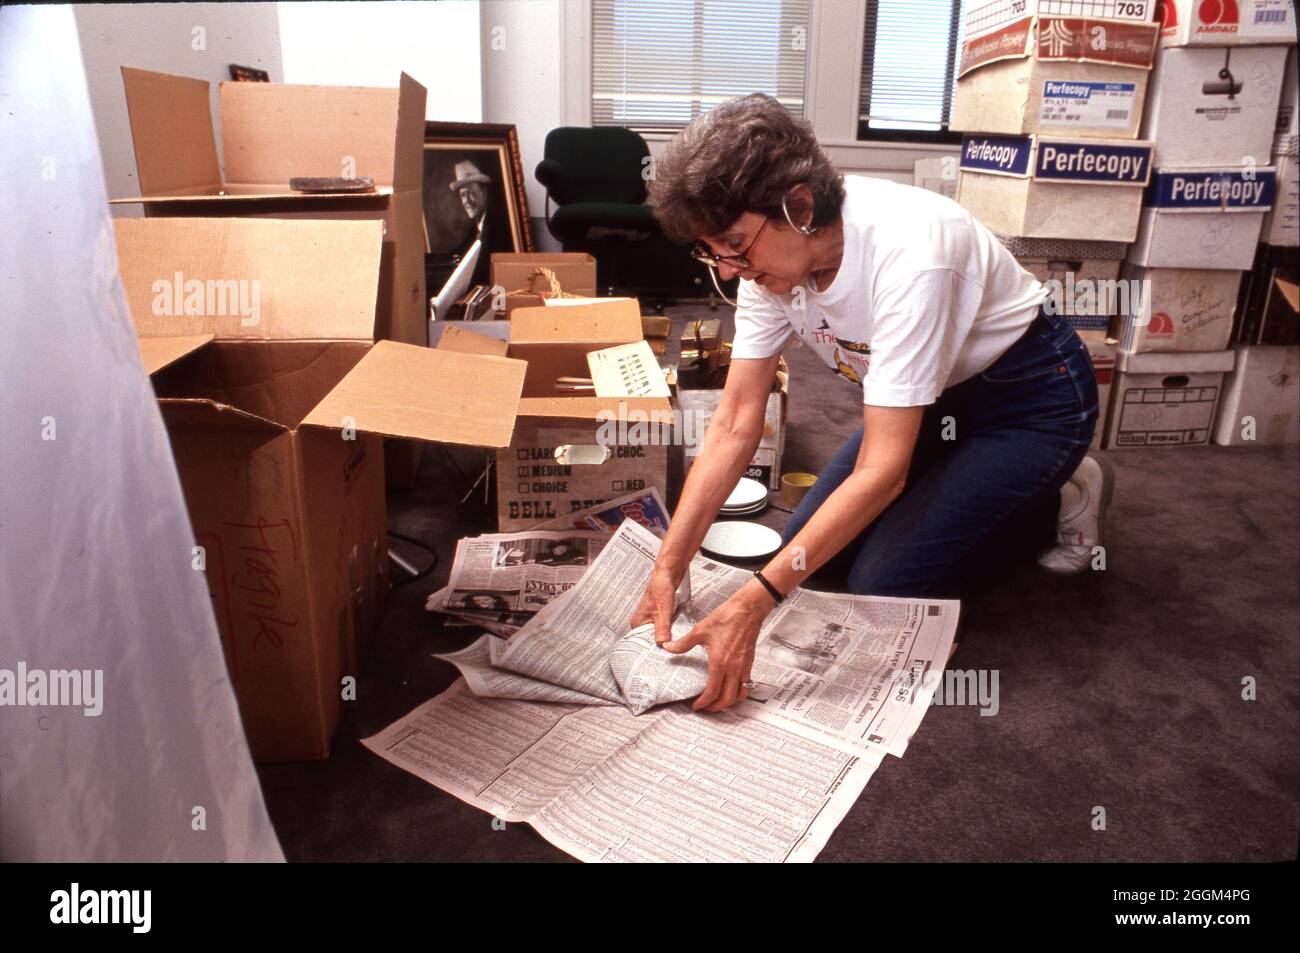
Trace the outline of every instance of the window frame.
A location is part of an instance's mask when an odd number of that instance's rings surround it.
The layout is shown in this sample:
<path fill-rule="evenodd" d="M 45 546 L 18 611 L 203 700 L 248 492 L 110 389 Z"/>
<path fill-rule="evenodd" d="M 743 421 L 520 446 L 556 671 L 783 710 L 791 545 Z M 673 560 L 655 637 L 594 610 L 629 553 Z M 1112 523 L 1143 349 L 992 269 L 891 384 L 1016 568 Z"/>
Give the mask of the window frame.
<path fill-rule="evenodd" d="M 867 143 L 887 142 L 946 145 L 959 145 L 963 134 L 946 127 L 950 117 L 956 71 L 958 67 L 960 51 L 957 44 L 963 0 L 951 0 L 952 11 L 948 40 L 948 55 L 946 64 L 942 111 L 944 128 L 939 130 L 885 129 L 870 128 L 867 120 L 861 118 L 863 97 L 869 97 L 869 91 L 865 86 L 859 90 L 858 101 L 855 105 L 856 113 L 856 141 Z M 865 59 L 869 49 L 874 57 L 876 38 L 876 21 L 869 17 L 864 20 L 862 54 L 859 60 L 859 71 L 865 84 Z"/>

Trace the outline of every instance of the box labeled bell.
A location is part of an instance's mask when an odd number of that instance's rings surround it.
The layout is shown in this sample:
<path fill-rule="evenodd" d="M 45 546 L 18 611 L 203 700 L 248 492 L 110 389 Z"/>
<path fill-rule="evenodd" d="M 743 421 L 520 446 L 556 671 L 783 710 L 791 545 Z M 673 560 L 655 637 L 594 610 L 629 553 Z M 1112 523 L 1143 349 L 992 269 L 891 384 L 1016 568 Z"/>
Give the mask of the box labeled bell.
<path fill-rule="evenodd" d="M 1111 448 L 1195 445 L 1208 443 L 1222 390 L 1224 375 L 1233 368 L 1235 353 L 1228 350 L 1213 352 L 1145 353 L 1139 354 L 1119 353 L 1116 366 L 1118 372 L 1112 388 L 1110 417 L 1104 446 Z"/>
<path fill-rule="evenodd" d="M 1156 167 L 1214 167 L 1239 166 L 1251 156 L 1256 165 L 1266 165 L 1275 131 L 1288 49 L 1278 46 L 1244 47 L 1163 49 L 1157 57 L 1149 88 L 1141 136 L 1154 141 Z"/>
<path fill-rule="evenodd" d="M 1139 132 L 1150 71 L 1158 44 L 1156 24 L 1082 18 L 1041 16 L 1019 19 L 994 32 L 964 41 L 949 125 L 953 130 L 1015 135 L 1041 132 L 1082 137 L 1093 136 L 1135 139 Z"/>
<path fill-rule="evenodd" d="M 576 395 L 563 389 L 563 380 L 593 377 L 589 353 L 643 340 L 639 304 L 635 299 L 615 299 L 563 308 L 519 308 L 512 312 L 507 342 L 483 339 L 471 328 L 442 336 L 437 349 L 494 353 L 527 362 L 512 439 L 496 453 L 498 527 L 503 533 L 527 528 L 626 494 L 653 487 L 666 496 L 669 452 L 677 437 L 669 397 L 631 396 L 632 388 L 606 396 Z"/>
<path fill-rule="evenodd" d="M 1213 439 L 1216 444 L 1234 446 L 1289 444 L 1300 443 L 1300 346 L 1237 345 L 1234 349 L 1236 356 L 1235 366 L 1225 379 Z"/>
<path fill-rule="evenodd" d="M 1136 234 L 1143 192 L 1151 173 L 1152 143 L 1143 141 L 1087 140 L 1039 136 L 964 136 L 959 164 L 958 202 L 997 234 L 1021 237 L 1121 242 L 1131 242 Z"/>
<path fill-rule="evenodd" d="M 1227 347 L 1231 337 L 1235 309 L 1243 272 L 1222 270 L 1146 268 L 1126 264 L 1124 271 L 1125 278 L 1140 288 L 1140 293 L 1129 297 L 1127 307 L 1122 311 L 1121 350 L 1131 353 L 1159 351 L 1217 351 Z"/>
<path fill-rule="evenodd" d="M 1252 268 L 1265 214 L 1273 205 L 1276 189 L 1276 171 L 1273 167 L 1247 168 L 1239 167 L 1209 170 L 1195 169 L 1162 169 L 1154 172 L 1141 214 L 1139 231 L 1128 254 L 1128 262 L 1150 268 L 1210 269 L 1246 271 Z"/>
<path fill-rule="evenodd" d="M 341 678 L 355 675 L 385 600 L 388 576 L 382 435 L 496 448 L 508 445 L 526 366 L 499 356 L 442 352 L 373 338 L 384 226 L 377 219 L 356 221 L 146 217 L 115 219 L 118 264 L 144 367 L 150 375 L 169 438 L 213 607 L 250 750 L 257 761 L 326 758 L 339 720 Z"/>
<path fill-rule="evenodd" d="M 1165 47 L 1204 46 L 1216 47 L 1267 44 L 1294 44 L 1296 40 L 1296 19 L 1292 0 L 1160 0 L 1157 16 L 1161 25 L 1161 42 Z"/>

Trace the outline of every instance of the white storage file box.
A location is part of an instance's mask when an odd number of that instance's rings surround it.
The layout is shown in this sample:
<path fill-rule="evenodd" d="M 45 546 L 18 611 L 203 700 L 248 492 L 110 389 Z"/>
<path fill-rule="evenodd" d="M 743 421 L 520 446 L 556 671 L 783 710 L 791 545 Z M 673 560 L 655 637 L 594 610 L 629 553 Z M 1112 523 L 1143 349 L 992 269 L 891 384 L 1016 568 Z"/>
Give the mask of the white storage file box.
<path fill-rule="evenodd" d="M 1158 45 L 1157 25 L 1071 16 L 1059 17 L 1038 16 L 1019 19 L 994 32 L 964 41 L 950 129 L 1016 135 L 1037 132 L 1132 139 L 1138 137 L 1149 74 Z"/>
<path fill-rule="evenodd" d="M 957 201 L 996 233 L 1020 237 L 1131 242 L 1136 235 L 1143 190 L 1150 176 L 1152 143 L 1144 141 L 1060 138 L 1041 134 L 1034 136 L 965 136 L 962 143 Z"/>
<path fill-rule="evenodd" d="M 1164 49 L 1160 52 L 1150 82 L 1141 136 L 1154 141 L 1156 167 L 1214 167 L 1239 166 L 1251 156 L 1256 165 L 1266 165 L 1274 133 L 1287 51 L 1282 47 Z"/>
<path fill-rule="evenodd" d="M 1153 175 L 1142 212 L 1140 229 L 1127 259 L 1131 263 L 1148 267 L 1248 271 L 1252 267 L 1265 213 L 1272 207 L 1277 187 L 1274 167 L 1255 169 L 1237 167 L 1211 170 L 1160 169 Z"/>
<path fill-rule="evenodd" d="M 1222 397 L 1213 435 L 1215 444 L 1234 445 L 1300 444 L 1300 346 L 1239 345 L 1234 348 L 1237 360 L 1233 371 L 1224 380 Z"/>
<path fill-rule="evenodd" d="M 1207 444 L 1214 421 L 1225 373 L 1233 369 L 1234 351 L 1204 352 L 1119 354 L 1116 365 L 1118 373 L 1112 387 L 1110 417 L 1108 421 L 1105 446 L 1111 448 Z"/>

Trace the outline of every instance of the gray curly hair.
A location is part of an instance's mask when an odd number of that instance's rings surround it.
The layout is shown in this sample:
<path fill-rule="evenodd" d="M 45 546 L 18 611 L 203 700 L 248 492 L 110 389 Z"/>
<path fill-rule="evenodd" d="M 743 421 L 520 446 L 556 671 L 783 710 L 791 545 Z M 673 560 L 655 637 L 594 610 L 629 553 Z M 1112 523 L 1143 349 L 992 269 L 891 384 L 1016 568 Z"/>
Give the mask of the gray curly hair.
<path fill-rule="evenodd" d="M 810 189 L 814 198 L 812 226 L 821 226 L 839 217 L 844 199 L 843 177 L 815 138 L 809 123 L 794 118 L 774 97 L 757 93 L 727 101 L 693 120 L 669 144 L 654 165 L 649 194 L 662 229 L 671 240 L 682 243 L 722 232 L 747 211 L 781 219 L 782 199 L 791 188 L 802 183 Z"/>

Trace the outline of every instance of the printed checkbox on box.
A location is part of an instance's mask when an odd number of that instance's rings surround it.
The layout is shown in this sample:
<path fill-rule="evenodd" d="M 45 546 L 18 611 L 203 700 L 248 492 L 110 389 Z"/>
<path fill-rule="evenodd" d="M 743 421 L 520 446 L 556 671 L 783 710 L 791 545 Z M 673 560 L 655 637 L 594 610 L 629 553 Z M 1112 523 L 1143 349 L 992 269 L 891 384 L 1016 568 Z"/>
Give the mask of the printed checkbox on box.
<path fill-rule="evenodd" d="M 517 477 L 525 477 L 529 476 L 529 466 L 519 466 L 517 469 Z"/>
<path fill-rule="evenodd" d="M 613 480 L 612 483 L 612 489 L 616 491 L 622 491 L 624 484 L 624 480 Z"/>
<path fill-rule="evenodd" d="M 527 460 L 529 452 L 527 448 L 521 448 L 517 450 L 517 459 L 522 460 Z"/>
<path fill-rule="evenodd" d="M 517 492 L 522 495 L 529 493 L 529 486 L 527 482 L 517 484 Z"/>

